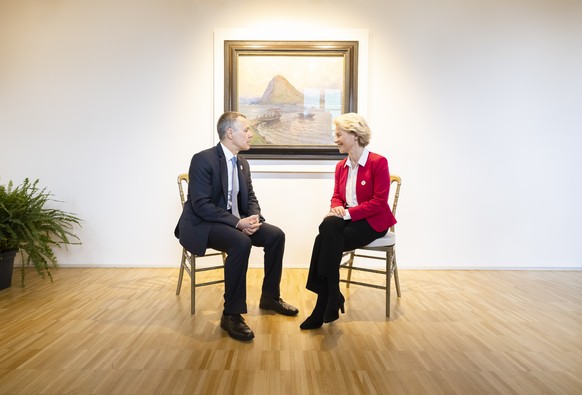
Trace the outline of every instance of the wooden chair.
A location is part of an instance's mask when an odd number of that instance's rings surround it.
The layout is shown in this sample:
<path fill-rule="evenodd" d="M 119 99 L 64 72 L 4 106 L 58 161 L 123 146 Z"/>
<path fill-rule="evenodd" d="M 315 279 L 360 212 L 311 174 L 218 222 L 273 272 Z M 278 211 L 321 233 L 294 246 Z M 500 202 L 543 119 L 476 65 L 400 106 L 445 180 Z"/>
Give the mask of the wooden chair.
<path fill-rule="evenodd" d="M 195 288 L 210 285 L 221 283 L 224 283 L 224 278 L 218 280 L 196 283 L 196 273 L 211 270 L 224 269 L 224 264 L 226 257 L 226 253 L 222 252 L 213 252 L 205 254 L 203 257 L 198 257 L 183 248 L 180 266 L 179 277 L 177 286 L 176 295 L 180 294 L 184 271 L 186 271 L 190 277 L 191 281 L 191 314 L 195 314 Z M 222 265 L 199 267 L 196 266 L 197 260 L 198 259 L 222 255 Z M 185 201 L 184 186 L 188 187 L 189 178 L 188 174 L 184 173 L 179 175 L 177 180 L 179 189 L 180 200 L 183 208 Z"/>
<path fill-rule="evenodd" d="M 395 251 L 395 228 L 393 225 L 384 237 L 375 240 L 371 243 L 361 248 L 354 250 L 345 252 L 344 257 L 349 256 L 348 260 L 341 263 L 340 268 L 347 268 L 347 279 L 340 279 L 341 282 L 347 283 L 347 289 L 352 284 L 386 290 L 386 317 L 390 317 L 390 297 L 391 293 L 390 289 L 392 273 L 393 274 L 398 297 L 401 297 L 401 295 Z M 352 280 L 352 270 L 357 270 L 372 273 L 385 275 L 385 285 L 378 285 L 370 282 L 356 281 Z M 389 202 L 390 206 L 390 196 L 393 196 L 391 207 L 393 213 L 395 216 L 401 185 L 401 178 L 395 175 L 391 175 L 390 180 L 391 184 Z M 385 270 L 373 269 L 354 265 L 354 261 L 356 257 L 384 260 L 386 265 Z M 374 251 L 383 252 L 385 256 L 359 254 L 358 250 L 365 251 Z"/>

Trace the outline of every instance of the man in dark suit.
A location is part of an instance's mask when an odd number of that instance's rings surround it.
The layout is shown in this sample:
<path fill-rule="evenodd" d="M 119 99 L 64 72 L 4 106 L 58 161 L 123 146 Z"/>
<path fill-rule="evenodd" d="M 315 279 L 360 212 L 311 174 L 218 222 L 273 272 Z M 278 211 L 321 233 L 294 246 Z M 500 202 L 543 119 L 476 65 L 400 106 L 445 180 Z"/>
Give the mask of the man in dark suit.
<path fill-rule="evenodd" d="M 209 247 L 227 253 L 224 272 L 225 276 L 224 310 L 221 319 L 221 327 L 232 337 L 238 340 L 248 341 L 254 338 L 254 334 L 241 315 L 247 312 L 246 297 L 246 274 L 252 245 L 264 247 L 264 276 L 259 307 L 285 315 L 294 316 L 298 314 L 298 309 L 284 302 L 280 296 L 280 285 L 285 239 L 285 235 L 281 229 L 264 221 L 257 198 L 253 190 L 248 162 L 242 158 L 237 158 L 238 153 L 249 149 L 252 136 L 248 121 L 244 115 L 236 112 L 225 112 L 216 124 L 220 142 L 216 146 L 195 154 L 190 162 L 188 196 L 175 233 L 182 245 L 191 253 L 201 257 Z"/>

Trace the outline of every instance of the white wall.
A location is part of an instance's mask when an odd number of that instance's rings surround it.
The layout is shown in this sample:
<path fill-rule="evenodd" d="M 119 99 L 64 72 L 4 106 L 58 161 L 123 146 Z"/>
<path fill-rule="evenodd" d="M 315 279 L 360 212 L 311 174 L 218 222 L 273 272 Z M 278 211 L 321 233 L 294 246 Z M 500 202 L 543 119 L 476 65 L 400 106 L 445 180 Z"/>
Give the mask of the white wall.
<path fill-rule="evenodd" d="M 398 229 L 398 259 L 401 268 L 560 267 L 582 267 L 581 226 L 580 145 L 582 94 L 582 10 L 579 1 L 558 0 L 448 0 L 437 2 L 395 0 L 359 1 L 202 1 L 190 0 L 54 1 L 0 0 L 0 182 L 38 177 L 64 204 L 59 206 L 82 216 L 85 225 L 79 232 L 84 244 L 59 253 L 61 265 L 120 266 L 177 266 L 180 250 L 172 234 L 179 212 L 175 177 L 187 168 L 192 154 L 214 143 L 213 86 L 213 31 L 226 28 L 290 28 L 369 29 L 369 54 L 368 119 L 374 132 L 371 149 L 388 156 L 392 172 L 403 177 Z M 332 174 L 256 174 L 254 184 L 266 218 L 287 231 L 286 266 L 307 266 L 319 219 L 326 210 L 332 187 Z M 260 253 L 253 253 L 253 264 L 260 264 Z"/>

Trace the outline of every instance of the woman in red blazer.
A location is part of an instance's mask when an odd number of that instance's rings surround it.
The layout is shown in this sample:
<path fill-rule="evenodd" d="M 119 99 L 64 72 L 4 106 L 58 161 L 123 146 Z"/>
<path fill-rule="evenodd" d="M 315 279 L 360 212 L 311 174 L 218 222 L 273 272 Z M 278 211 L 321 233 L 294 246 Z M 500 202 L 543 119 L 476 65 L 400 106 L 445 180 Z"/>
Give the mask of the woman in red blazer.
<path fill-rule="evenodd" d="M 319 227 L 319 233 L 315 239 L 306 287 L 318 295 L 315 307 L 311 315 L 300 325 L 300 329 L 313 329 L 321 327 L 325 323 L 339 319 L 339 310 L 344 311 L 344 298 L 339 289 L 339 266 L 344 252 L 367 245 L 374 240 L 385 235 L 387 230 L 397 222 L 388 205 L 388 197 L 390 185 L 390 178 L 387 159 L 380 155 L 370 152 L 366 147 L 369 143 L 371 135 L 370 129 L 362 116 L 354 113 L 348 113 L 334 119 L 336 143 L 341 153 L 347 153 L 347 158 L 342 160 L 336 165 L 334 190 L 329 211 Z"/>

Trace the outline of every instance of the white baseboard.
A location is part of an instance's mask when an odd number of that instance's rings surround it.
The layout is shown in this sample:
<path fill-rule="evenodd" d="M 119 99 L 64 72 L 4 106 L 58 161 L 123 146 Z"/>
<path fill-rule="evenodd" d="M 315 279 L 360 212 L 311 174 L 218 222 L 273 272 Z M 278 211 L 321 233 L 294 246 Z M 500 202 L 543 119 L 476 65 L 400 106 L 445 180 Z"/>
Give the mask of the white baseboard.
<path fill-rule="evenodd" d="M 496 266 L 431 266 L 427 265 L 417 266 L 405 266 L 399 265 L 399 269 L 404 270 L 493 270 L 505 270 L 503 271 L 518 270 L 524 271 L 531 270 L 573 271 L 582 270 L 582 266 Z M 178 263 L 169 263 L 167 264 L 114 264 L 60 264 L 59 267 L 64 268 L 117 268 L 121 269 L 136 268 L 178 268 Z M 283 269 L 307 269 L 308 266 L 301 264 L 285 264 Z M 367 264 L 366 267 L 383 269 L 383 264 Z M 249 268 L 262 268 L 262 265 L 256 264 L 250 264 Z"/>

